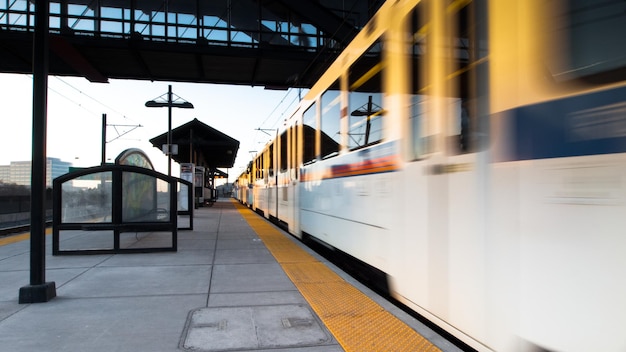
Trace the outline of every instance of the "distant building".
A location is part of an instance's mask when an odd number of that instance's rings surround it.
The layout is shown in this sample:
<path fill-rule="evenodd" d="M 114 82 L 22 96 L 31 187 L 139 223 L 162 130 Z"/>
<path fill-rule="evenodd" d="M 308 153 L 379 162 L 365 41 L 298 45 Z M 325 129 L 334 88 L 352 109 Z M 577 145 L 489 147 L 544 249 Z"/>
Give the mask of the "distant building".
<path fill-rule="evenodd" d="M 6 183 L 12 183 L 26 186 L 30 186 L 31 178 L 31 161 L 13 161 L 8 165 L 0 165 L 0 180 Z M 52 187 L 52 180 L 57 177 L 66 173 L 69 172 L 69 168 L 73 165 L 69 162 L 65 162 L 57 158 L 48 157 L 46 167 L 46 187 Z"/>
<path fill-rule="evenodd" d="M 0 165 L 0 181 L 2 181 L 8 183 L 10 179 L 10 166 L 8 165 Z"/>

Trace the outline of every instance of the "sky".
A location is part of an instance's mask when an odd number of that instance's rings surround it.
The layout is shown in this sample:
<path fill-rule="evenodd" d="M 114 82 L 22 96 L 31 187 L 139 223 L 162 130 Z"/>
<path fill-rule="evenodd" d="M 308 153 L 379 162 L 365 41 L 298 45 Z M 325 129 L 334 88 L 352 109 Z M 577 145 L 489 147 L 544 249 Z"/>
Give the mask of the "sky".
<path fill-rule="evenodd" d="M 110 163 L 123 151 L 129 148 L 139 148 L 147 154 L 158 172 L 167 173 L 167 158 L 160 149 L 154 148 L 148 140 L 168 131 L 168 108 L 145 108 L 145 101 L 167 99 L 168 85 L 172 85 L 173 99 L 180 98 L 193 104 L 195 109 L 172 109 L 172 125 L 173 129 L 196 118 L 206 124 L 239 141 L 240 145 L 234 167 L 228 171 L 230 183 L 244 170 L 254 154 L 250 151 L 260 151 L 270 139 L 270 135 L 256 129 L 276 129 L 295 109 L 300 96 L 306 93 L 297 89 L 281 91 L 267 90 L 261 87 L 193 83 L 111 80 L 107 83 L 92 83 L 82 77 L 65 77 L 49 76 L 48 81 L 47 146 L 46 155 L 70 162 L 77 167 L 98 166 L 101 160 L 102 114 L 107 114 L 106 157 Z M 12 161 L 32 160 L 32 75 L 18 74 L 0 74 L 0 114 L 2 130 L 0 141 L 0 165 L 8 165 Z M 172 162 L 172 175 L 179 176 L 179 164 Z"/>

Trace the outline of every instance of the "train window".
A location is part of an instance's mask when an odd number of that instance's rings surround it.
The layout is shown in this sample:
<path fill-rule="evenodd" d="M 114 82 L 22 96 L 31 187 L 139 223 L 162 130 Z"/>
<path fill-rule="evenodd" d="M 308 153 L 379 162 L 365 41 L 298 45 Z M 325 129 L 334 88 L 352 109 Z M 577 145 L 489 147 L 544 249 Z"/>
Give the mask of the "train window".
<path fill-rule="evenodd" d="M 250 161 L 247 167 L 245 172 L 246 172 L 247 179 L 249 184 L 253 182 L 254 180 L 254 176 L 252 172 L 253 168 L 253 161 Z"/>
<path fill-rule="evenodd" d="M 379 40 L 373 45 L 353 64 L 350 70 L 349 81 L 349 107 L 350 111 L 348 137 L 348 148 L 352 150 L 379 142 L 382 138 L 382 117 L 384 113 L 382 105 L 382 80 L 383 62 L 381 58 L 382 46 Z"/>
<path fill-rule="evenodd" d="M 626 79 L 626 40 L 624 34 L 626 30 L 626 1 L 568 0 L 557 1 L 554 8 L 556 20 L 550 21 L 552 33 L 554 39 L 550 44 L 553 50 L 549 51 L 552 55 L 548 58 L 548 67 L 553 78 L 557 82 L 579 79 L 590 83 L 599 84 L 616 82 Z"/>
<path fill-rule="evenodd" d="M 303 163 L 306 164 L 310 163 L 316 160 L 317 155 L 316 152 L 316 104 L 314 104 L 306 110 L 303 115 L 303 136 Z"/>
<path fill-rule="evenodd" d="M 477 32 L 476 23 L 473 17 L 476 13 L 473 1 L 459 7 L 455 6 L 448 8 L 449 23 L 453 24 L 450 34 L 449 42 L 454 44 L 446 53 L 451 64 L 448 68 L 447 81 L 449 96 L 443 100 L 449 123 L 447 131 L 447 151 L 452 154 L 461 154 L 475 151 L 478 143 L 476 129 L 478 128 L 476 99 L 478 95 L 476 74 L 480 52 L 479 43 L 476 39 Z"/>
<path fill-rule="evenodd" d="M 262 179 L 263 177 L 263 172 L 262 157 L 260 156 L 258 156 L 255 162 L 256 166 L 255 168 L 256 170 L 256 179 Z"/>
<path fill-rule="evenodd" d="M 337 81 L 330 89 L 323 93 L 321 100 L 321 140 L 320 138 L 322 158 L 326 158 L 338 155 L 341 138 L 340 131 L 340 111 L 341 107 L 339 81 Z"/>
<path fill-rule="evenodd" d="M 268 161 L 268 166 L 269 164 L 268 170 L 269 174 L 267 175 L 270 177 L 274 176 L 274 148 L 275 142 L 274 142 L 269 146 Z"/>
<path fill-rule="evenodd" d="M 453 40 L 454 46 L 451 55 L 455 64 L 452 68 L 454 70 L 451 76 L 450 82 L 454 93 L 457 93 L 450 100 L 450 107 L 453 117 L 451 146 L 450 150 L 454 153 L 464 153 L 469 152 L 473 142 L 470 137 L 472 133 L 470 132 L 471 125 L 475 124 L 475 115 L 473 105 L 473 97 L 477 94 L 474 88 L 474 73 L 476 59 L 475 41 L 472 28 L 473 22 L 470 17 L 472 4 L 470 2 L 468 5 L 459 9 L 459 11 L 451 12 L 452 23 L 456 24 L 456 30 L 453 34 Z"/>
<path fill-rule="evenodd" d="M 281 172 L 285 172 L 288 168 L 288 150 L 287 135 L 287 131 L 286 131 L 281 134 L 280 139 L 280 159 L 279 168 Z"/>
<path fill-rule="evenodd" d="M 426 37 L 427 23 L 423 2 L 420 2 L 414 10 L 412 16 L 410 16 L 411 22 L 410 27 L 411 32 L 408 38 L 412 38 L 412 45 L 411 66 L 414 72 L 412 76 L 412 88 L 413 94 L 410 102 L 411 106 L 409 118 L 411 146 L 410 151 L 410 158 L 413 160 L 420 160 L 428 151 L 427 140 L 424 127 L 426 122 L 426 99 L 425 95 L 426 86 L 425 72 L 425 58 Z"/>
<path fill-rule="evenodd" d="M 291 157 L 290 160 L 290 167 L 292 170 L 292 178 L 296 179 L 298 178 L 298 174 L 296 170 L 295 171 L 298 159 L 297 150 L 298 152 L 298 139 L 297 137 L 298 129 L 293 126 L 289 129 L 290 133 L 290 144 L 289 142 L 290 147 L 289 149 Z"/>
<path fill-rule="evenodd" d="M 262 174 L 261 159 L 258 155 L 257 158 L 255 162 L 255 178 L 258 180 L 262 178 L 263 176 Z"/>

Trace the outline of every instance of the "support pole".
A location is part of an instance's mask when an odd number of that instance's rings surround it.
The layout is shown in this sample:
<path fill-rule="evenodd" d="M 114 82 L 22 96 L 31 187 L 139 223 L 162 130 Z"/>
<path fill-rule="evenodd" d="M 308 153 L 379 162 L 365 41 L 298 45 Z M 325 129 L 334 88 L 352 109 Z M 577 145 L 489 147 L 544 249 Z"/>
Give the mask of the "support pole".
<path fill-rule="evenodd" d="M 193 152 L 193 129 L 189 129 L 190 133 L 189 139 L 190 141 L 189 146 L 189 163 L 194 163 Z"/>
<path fill-rule="evenodd" d="M 161 107 L 168 106 L 168 125 L 167 138 L 167 142 L 166 149 L 163 151 L 167 153 L 168 161 L 168 176 L 171 176 L 171 165 L 173 149 L 172 146 L 172 107 L 187 108 L 194 108 L 193 104 L 185 101 L 181 102 L 174 102 L 173 98 L 172 87 L 171 85 L 168 85 L 167 101 L 159 101 L 159 99 L 163 99 L 163 96 L 160 97 L 154 100 L 147 101 L 145 104 L 146 107 Z M 177 100 L 181 98 L 178 97 Z"/>
<path fill-rule="evenodd" d="M 48 77 L 48 39 L 49 17 L 49 0 L 42 0 L 35 3 L 35 27 L 33 45 L 33 115 L 32 138 L 31 189 L 31 203 L 30 210 L 31 222 L 30 259 L 30 285 L 21 287 L 19 293 L 19 304 L 47 302 L 56 296 L 56 282 L 45 282 L 45 237 L 46 221 L 45 206 L 46 172 L 47 93 Z"/>
<path fill-rule="evenodd" d="M 172 86 L 168 84 L 168 130 L 167 141 L 168 163 L 168 176 L 171 176 L 171 168 L 172 148 L 172 138 L 171 134 L 172 128 Z"/>
<path fill-rule="evenodd" d="M 107 116 L 104 112 L 102 115 L 102 131 L 101 152 L 101 164 L 103 167 L 106 163 L 106 134 L 107 120 Z"/>

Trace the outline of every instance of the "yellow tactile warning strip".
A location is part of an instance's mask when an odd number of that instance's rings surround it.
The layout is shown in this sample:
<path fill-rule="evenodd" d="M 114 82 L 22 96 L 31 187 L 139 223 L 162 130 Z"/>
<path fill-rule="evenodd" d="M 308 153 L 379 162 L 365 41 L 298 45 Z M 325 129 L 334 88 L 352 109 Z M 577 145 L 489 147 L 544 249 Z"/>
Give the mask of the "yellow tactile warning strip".
<path fill-rule="evenodd" d="M 381 351 L 441 351 L 426 339 L 387 311 L 298 246 L 262 218 L 234 200 L 235 206 L 261 239 L 295 285 L 337 340 L 346 351 L 368 352 Z"/>
<path fill-rule="evenodd" d="M 0 246 L 2 246 L 30 239 L 30 233 L 22 233 L 24 234 L 15 235 L 11 235 L 1 238 L 0 239 Z M 50 235 L 52 230 L 48 227 L 45 231 L 46 235 Z"/>

